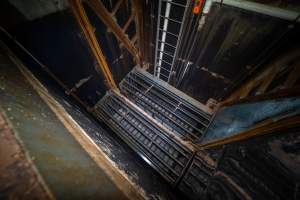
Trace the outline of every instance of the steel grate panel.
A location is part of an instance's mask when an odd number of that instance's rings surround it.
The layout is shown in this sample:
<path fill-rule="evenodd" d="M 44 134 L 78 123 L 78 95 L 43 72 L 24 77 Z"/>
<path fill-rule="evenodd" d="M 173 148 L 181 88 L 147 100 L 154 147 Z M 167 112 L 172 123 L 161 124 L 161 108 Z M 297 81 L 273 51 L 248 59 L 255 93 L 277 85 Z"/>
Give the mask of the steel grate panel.
<path fill-rule="evenodd" d="M 173 92 L 167 89 L 162 86 L 157 82 L 156 82 L 155 78 L 149 78 L 149 76 L 147 76 L 143 75 L 148 73 L 146 72 L 136 68 L 128 74 L 130 75 L 128 76 L 133 75 L 133 78 L 135 78 L 140 82 L 138 83 L 143 83 L 143 87 L 147 87 L 147 90 L 153 89 L 152 90 L 151 92 L 161 97 L 165 97 L 166 98 L 162 98 L 167 104 L 171 104 L 175 105 L 176 108 L 184 114 L 188 115 L 192 118 L 201 117 L 197 119 L 206 121 L 205 120 L 209 121 L 210 117 L 210 115 L 204 111 L 201 110 L 192 105 L 187 101 L 179 96 Z"/>
<path fill-rule="evenodd" d="M 156 120 L 162 124 L 171 131 L 177 135 L 182 139 L 192 141 L 200 138 L 206 129 L 210 121 L 211 116 L 205 112 L 194 106 L 180 97 L 160 85 L 150 78 L 144 75 L 140 72 L 135 69 L 127 75 L 120 84 L 121 92 L 134 102 L 142 109 L 149 114 Z"/>
<path fill-rule="evenodd" d="M 105 97 L 100 100 L 95 107 L 96 114 L 103 120 L 130 146 L 140 155 L 166 179 L 174 185 L 182 174 L 192 156 L 192 152 L 190 150 L 174 140 L 166 133 L 146 118 L 137 110 L 127 103 L 119 96 L 112 92 L 109 92 Z"/>

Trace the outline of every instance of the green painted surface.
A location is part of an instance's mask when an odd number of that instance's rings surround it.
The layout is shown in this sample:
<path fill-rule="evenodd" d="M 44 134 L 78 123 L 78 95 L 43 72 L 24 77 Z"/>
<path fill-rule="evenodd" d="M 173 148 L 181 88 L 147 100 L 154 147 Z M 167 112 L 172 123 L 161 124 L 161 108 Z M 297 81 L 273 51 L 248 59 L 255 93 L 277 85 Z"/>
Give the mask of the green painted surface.
<path fill-rule="evenodd" d="M 6 57 L 0 48 L 0 106 L 5 113 L 19 137 L 45 181 L 57 199 L 124 199 L 126 198 L 103 171 L 96 164 L 81 147 L 46 104 L 39 96 L 25 79 L 15 65 Z"/>

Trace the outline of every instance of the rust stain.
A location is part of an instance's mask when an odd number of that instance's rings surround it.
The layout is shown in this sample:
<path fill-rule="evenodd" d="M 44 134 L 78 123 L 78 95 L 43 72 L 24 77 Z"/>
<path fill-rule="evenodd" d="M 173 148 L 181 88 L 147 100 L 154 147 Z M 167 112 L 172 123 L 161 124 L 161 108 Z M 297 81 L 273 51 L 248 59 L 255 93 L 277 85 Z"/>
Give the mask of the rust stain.
<path fill-rule="evenodd" d="M 1 197 L 5 199 L 43 199 L 47 200 L 54 199 L 54 197 L 46 186 L 41 180 L 41 178 L 29 159 L 27 159 L 26 154 L 14 136 L 12 131 L 0 112 L 0 189 Z"/>

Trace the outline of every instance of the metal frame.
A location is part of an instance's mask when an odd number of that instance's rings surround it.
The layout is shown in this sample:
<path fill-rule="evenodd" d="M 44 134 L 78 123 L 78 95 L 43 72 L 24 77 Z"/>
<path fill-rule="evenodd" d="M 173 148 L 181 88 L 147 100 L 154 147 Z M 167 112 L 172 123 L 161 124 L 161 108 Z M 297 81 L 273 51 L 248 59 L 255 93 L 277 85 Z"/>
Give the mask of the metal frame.
<path fill-rule="evenodd" d="M 243 84 L 226 98 L 226 99 L 219 103 L 217 107 L 219 107 L 239 101 L 243 99 L 248 98 L 251 96 L 251 93 L 256 92 L 252 96 L 275 92 L 280 90 L 294 87 L 295 82 L 300 76 L 300 62 L 297 60 L 300 55 L 299 49 L 296 49 L 291 52 L 288 52 L 283 56 L 277 59 L 269 65 L 257 76 L 256 74 L 253 74 L 251 79 Z M 288 75 L 283 82 L 279 82 L 277 86 L 271 91 L 268 88 L 276 78 L 278 76 L 285 70 L 290 70 Z M 296 61 L 290 66 L 286 65 L 291 61 Z"/>
<path fill-rule="evenodd" d="M 146 112 L 151 114 L 152 117 L 157 120 L 165 126 L 179 137 L 186 140 L 193 141 L 200 138 L 206 129 L 210 121 L 211 115 L 200 109 L 194 106 L 187 101 L 178 96 L 171 91 L 163 87 L 150 78 L 146 76 L 141 72 L 135 69 L 125 77 L 120 84 L 120 91 L 124 94 L 130 99 L 138 106 Z"/>
<path fill-rule="evenodd" d="M 172 74 L 173 66 L 175 62 L 177 54 L 177 49 L 179 45 L 182 33 L 183 25 L 185 23 L 186 17 L 185 18 L 188 8 L 191 3 L 190 1 L 186 1 L 186 5 L 176 3 L 171 0 L 159 0 L 158 14 L 157 19 L 157 28 L 155 56 L 155 60 L 154 75 L 155 76 L 159 78 L 164 77 L 163 79 L 167 82 L 169 82 Z M 175 50 L 172 56 L 172 63 L 170 64 L 170 68 L 168 72 L 166 73 L 162 73 L 161 70 L 161 66 L 163 61 L 164 61 L 163 57 L 166 41 L 167 34 L 176 39 L 176 46 L 171 45 Z M 170 9 L 171 11 L 172 6 L 176 6 L 184 9 L 184 14 L 181 20 L 181 21 L 176 20 L 169 17 Z M 178 33 L 173 33 L 167 30 L 169 21 L 174 22 L 178 24 L 180 24 L 180 29 Z M 162 5 L 160 4 L 165 3 L 166 3 L 166 7 L 165 16 L 160 15 L 162 11 L 161 9 Z M 161 18 L 163 18 L 164 26 L 163 24 L 163 29 L 160 28 L 161 24 Z"/>
<path fill-rule="evenodd" d="M 122 2 L 123 1 L 118 1 L 117 4 L 113 10 L 112 13 L 109 13 L 101 1 L 95 0 L 88 0 L 87 3 L 90 7 L 102 21 L 112 32 L 119 41 L 124 44 L 125 48 L 127 49 L 136 60 L 137 63 L 141 64 L 141 60 L 139 51 L 136 48 L 125 33 L 126 30 L 129 24 L 121 28 L 113 18 L 113 17 L 117 11 Z M 128 21 L 130 21 L 131 17 L 130 17 Z M 134 14 L 132 13 L 132 15 L 136 15 Z M 136 10 L 135 13 L 137 12 Z"/>
<path fill-rule="evenodd" d="M 80 0 L 69 0 L 69 4 L 72 11 L 83 33 L 96 60 L 97 60 L 98 66 L 103 74 L 107 84 L 109 88 L 117 88 L 117 86 L 114 80 L 107 63 L 105 57 L 94 33 L 92 25 L 91 25 L 83 7 Z"/>
<path fill-rule="evenodd" d="M 149 164 L 155 169 L 167 180 L 173 184 L 179 179 L 190 161 L 192 157 L 192 152 L 187 148 L 179 143 L 171 137 L 166 132 L 146 117 L 126 100 L 116 92 L 110 90 L 96 105 L 94 110 L 97 117 L 102 119 L 129 145 Z"/>
<path fill-rule="evenodd" d="M 140 50 L 139 53 L 141 57 L 142 61 L 140 62 L 140 66 L 143 67 L 143 62 L 146 56 L 146 51 L 144 41 L 145 38 L 144 37 L 143 23 L 142 8 L 141 1 L 139 0 L 132 0 L 133 8 L 135 13 L 135 17 L 136 29 L 138 38 L 137 38 L 139 49 Z"/>
<path fill-rule="evenodd" d="M 171 74 L 173 70 L 175 62 L 177 58 L 178 50 L 179 45 L 180 47 L 181 41 L 183 28 L 186 20 L 186 16 L 191 4 L 193 3 L 191 1 L 187 1 L 186 7 L 184 13 L 181 28 L 180 26 L 180 31 L 178 35 L 178 41 L 177 41 L 175 50 L 174 57 L 172 62 L 171 69 L 170 68 L 171 73 L 170 73 L 167 81 L 170 82 L 170 79 L 172 74 Z"/>
<path fill-rule="evenodd" d="M 224 138 L 218 140 L 218 139 L 213 141 L 198 145 L 197 149 L 200 150 L 210 149 L 219 147 L 224 145 L 243 140 L 257 136 L 263 136 L 261 135 L 271 134 L 277 131 L 285 130 L 291 128 L 299 126 L 300 122 L 300 117 L 299 113 L 294 116 L 288 117 L 281 119 L 274 119 L 266 120 L 262 122 L 247 130 L 242 132 L 235 135 Z"/>
<path fill-rule="evenodd" d="M 160 21 L 160 17 L 157 17 L 157 23 L 156 38 L 155 54 L 154 71 L 154 76 L 158 76 L 156 75 L 157 73 L 157 59 L 158 49 L 159 35 Z M 161 7 L 161 0 L 159 0 L 158 11 L 158 16 L 160 15 Z M 164 44 L 164 41 L 160 41 L 163 42 Z"/>

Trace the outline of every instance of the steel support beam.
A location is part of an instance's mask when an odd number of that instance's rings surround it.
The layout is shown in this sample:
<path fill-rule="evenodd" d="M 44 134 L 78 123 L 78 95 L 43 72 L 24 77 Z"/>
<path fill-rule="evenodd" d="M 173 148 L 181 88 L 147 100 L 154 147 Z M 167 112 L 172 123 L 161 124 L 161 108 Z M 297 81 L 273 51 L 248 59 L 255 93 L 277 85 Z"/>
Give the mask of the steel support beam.
<path fill-rule="evenodd" d="M 133 45 L 128 37 L 112 17 L 112 16 L 107 10 L 104 6 L 101 1 L 95 0 L 88 0 L 87 3 L 96 14 L 107 27 L 110 28 L 110 29 L 117 39 L 124 44 L 125 48 L 132 54 L 135 59 L 137 63 L 140 63 L 140 57 L 139 52 Z"/>
<path fill-rule="evenodd" d="M 123 32 L 125 33 L 131 23 L 135 16 L 135 14 L 133 11 L 130 16 L 123 27 Z"/>
<path fill-rule="evenodd" d="M 120 7 L 121 3 L 122 5 L 123 0 L 119 0 L 116 4 L 111 13 L 112 16 L 114 16 L 117 12 Z"/>
<path fill-rule="evenodd" d="M 135 18 L 136 28 L 138 39 L 138 45 L 140 50 L 141 62 L 145 59 L 145 49 L 144 40 L 143 27 L 142 12 L 141 8 L 141 4 L 140 0 L 132 0 L 132 3 L 135 14 Z M 141 67 L 142 67 L 142 63 L 141 63 Z"/>
<path fill-rule="evenodd" d="M 241 99 L 247 98 L 253 89 L 258 87 L 257 91 L 257 95 L 265 94 L 272 91 L 267 91 L 269 86 L 274 79 L 283 69 L 287 68 L 289 62 L 293 61 L 298 59 L 300 55 L 299 49 L 294 49 L 290 51 L 279 57 L 273 62 L 265 67 L 265 69 L 258 75 L 255 73 L 251 75 L 249 74 L 251 78 L 240 86 L 226 98 L 218 104 L 218 107 L 234 103 Z M 284 84 L 284 88 L 291 88 L 295 82 L 299 73 L 299 68 L 300 62 L 296 62 L 292 68 L 294 69 L 290 73 L 286 78 Z M 280 85 L 274 89 L 281 90 Z"/>
<path fill-rule="evenodd" d="M 282 98 L 295 97 L 295 96 L 299 97 L 300 95 L 300 86 L 294 86 L 296 87 L 282 89 L 277 91 L 278 92 L 274 92 L 262 94 L 255 96 L 249 96 L 245 98 L 241 99 L 238 99 L 227 102 L 223 102 L 218 105 L 220 107 L 218 108 L 236 104 L 245 103 L 250 103 L 258 101 L 268 100 Z"/>
<path fill-rule="evenodd" d="M 285 89 L 286 88 L 289 88 L 293 86 L 296 82 L 300 76 L 300 61 L 297 61 L 294 65 L 294 69 L 290 72 L 284 84 Z"/>
<path fill-rule="evenodd" d="M 107 63 L 105 59 L 105 57 L 98 42 L 94 33 L 92 25 L 91 25 L 83 7 L 80 1 L 81 0 L 69 0 L 70 7 L 86 39 L 93 54 L 97 61 L 99 67 L 103 74 L 109 88 L 113 88 L 111 89 L 117 88 L 117 86 L 113 78 Z"/>
<path fill-rule="evenodd" d="M 299 113 L 298 115 L 290 117 L 280 120 L 272 120 L 272 119 L 264 121 L 253 127 L 247 130 L 235 135 L 231 136 L 218 140 L 206 143 L 198 146 L 197 148 L 198 150 L 202 150 L 214 148 L 231 143 L 243 140 L 257 136 L 261 136 L 266 134 L 270 134 L 274 133 L 278 131 L 284 130 L 298 126 L 299 126 L 300 122 L 300 118 Z"/>
<path fill-rule="evenodd" d="M 135 44 L 138 38 L 137 34 L 135 34 L 131 40 L 132 43 Z"/>

